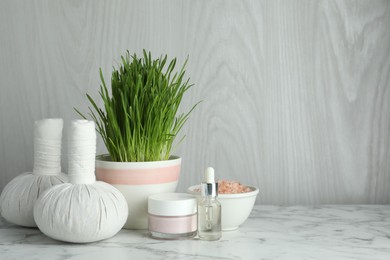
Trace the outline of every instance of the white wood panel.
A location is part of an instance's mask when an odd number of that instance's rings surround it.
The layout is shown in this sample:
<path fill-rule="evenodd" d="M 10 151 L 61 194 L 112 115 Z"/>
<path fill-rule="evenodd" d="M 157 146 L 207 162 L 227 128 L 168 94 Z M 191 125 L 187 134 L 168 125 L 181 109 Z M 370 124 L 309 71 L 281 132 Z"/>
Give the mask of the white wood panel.
<path fill-rule="evenodd" d="M 184 191 L 188 186 L 199 182 L 202 170 L 209 165 L 215 166 L 219 177 L 238 180 L 262 188 L 258 203 L 279 204 L 356 203 L 390 203 L 390 1 L 259 1 L 252 0 L 236 1 L 44 1 L 17 1 L 7 0 L 0 3 L 0 189 L 16 175 L 32 168 L 32 122 L 43 117 L 63 117 L 67 125 L 76 116 L 72 107 L 87 110 L 86 92 L 98 97 L 100 66 L 108 80 L 112 67 L 126 50 L 139 53 L 145 48 L 156 55 L 165 54 L 183 61 L 189 55 L 188 74 L 195 85 L 184 100 L 183 112 L 198 100 L 203 100 L 183 130 L 187 137 L 177 152 L 184 158 L 179 190 Z M 66 143 L 64 143 L 63 167 L 66 172 Z M 98 152 L 105 152 L 100 140 Z"/>

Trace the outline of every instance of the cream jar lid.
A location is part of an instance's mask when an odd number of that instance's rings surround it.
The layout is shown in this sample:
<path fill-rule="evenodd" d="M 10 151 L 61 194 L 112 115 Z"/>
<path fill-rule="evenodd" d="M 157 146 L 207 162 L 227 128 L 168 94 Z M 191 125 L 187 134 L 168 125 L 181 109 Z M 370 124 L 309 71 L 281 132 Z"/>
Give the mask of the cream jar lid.
<path fill-rule="evenodd" d="M 162 194 L 157 194 L 149 196 L 148 201 L 148 213 L 153 215 L 164 216 L 183 216 L 195 214 L 197 211 L 197 202 L 196 198 L 192 195 L 183 193 L 160 193 Z"/>

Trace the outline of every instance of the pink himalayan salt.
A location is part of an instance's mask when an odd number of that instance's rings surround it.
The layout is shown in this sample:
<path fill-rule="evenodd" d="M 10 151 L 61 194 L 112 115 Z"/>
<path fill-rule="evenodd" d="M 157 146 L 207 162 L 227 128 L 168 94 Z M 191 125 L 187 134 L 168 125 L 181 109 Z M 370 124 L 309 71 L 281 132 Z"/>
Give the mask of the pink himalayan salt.
<path fill-rule="evenodd" d="M 233 194 L 250 192 L 251 190 L 250 188 L 240 183 L 235 181 L 225 180 L 219 180 L 218 183 L 218 193 L 221 194 Z"/>
<path fill-rule="evenodd" d="M 218 194 L 234 194 L 250 192 L 252 191 L 250 188 L 238 182 L 229 180 L 219 180 L 218 183 Z M 196 192 L 200 192 L 200 188 L 197 188 L 193 190 Z"/>

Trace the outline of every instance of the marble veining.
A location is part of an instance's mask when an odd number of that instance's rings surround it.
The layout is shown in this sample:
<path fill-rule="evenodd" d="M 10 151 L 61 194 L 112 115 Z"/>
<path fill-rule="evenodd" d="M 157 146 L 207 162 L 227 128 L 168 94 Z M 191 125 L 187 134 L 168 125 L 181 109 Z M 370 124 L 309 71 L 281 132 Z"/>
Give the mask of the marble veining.
<path fill-rule="evenodd" d="M 168 241 L 151 239 L 146 231 L 121 230 L 115 237 L 99 242 L 88 244 L 74 244 L 64 243 L 50 239 L 41 233 L 38 229 L 28 228 L 23 228 L 7 223 L 4 219 L 0 219 L 0 259 L 37 259 L 41 260 L 48 259 L 54 260 L 73 259 L 175 259 L 179 258 L 188 259 L 366 259 L 390 259 L 390 205 L 330 205 L 310 207 L 306 206 L 293 206 L 285 207 L 256 205 L 248 219 L 237 231 L 224 232 L 221 240 L 213 242 L 202 241 L 197 239 Z"/>

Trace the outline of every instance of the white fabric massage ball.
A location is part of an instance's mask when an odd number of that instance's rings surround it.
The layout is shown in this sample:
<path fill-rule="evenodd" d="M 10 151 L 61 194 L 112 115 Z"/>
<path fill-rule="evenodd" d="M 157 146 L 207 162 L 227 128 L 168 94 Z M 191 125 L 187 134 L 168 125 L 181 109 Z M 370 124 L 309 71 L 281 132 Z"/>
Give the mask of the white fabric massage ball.
<path fill-rule="evenodd" d="M 61 144 L 63 124 L 63 119 L 44 119 L 35 122 L 34 127 L 34 164 L 33 171 L 24 173 L 19 175 L 9 182 L 4 188 L 0 197 L 0 213 L 8 222 L 27 227 L 37 227 L 33 215 L 33 208 L 34 204 L 41 193 L 55 185 L 61 184 L 68 181 L 67 175 L 61 172 Z"/>
<path fill-rule="evenodd" d="M 121 193 L 114 187 L 104 182 L 96 181 L 94 172 L 95 168 L 96 140 L 96 135 L 94 122 L 85 120 L 77 120 L 72 122 L 68 142 L 69 177 L 70 183 L 58 185 L 46 191 L 37 201 L 34 208 L 34 218 L 40 230 L 48 236 L 54 239 L 68 242 L 81 243 L 93 242 L 112 237 L 121 229 L 127 220 L 128 212 L 128 207 L 125 199 Z"/>

